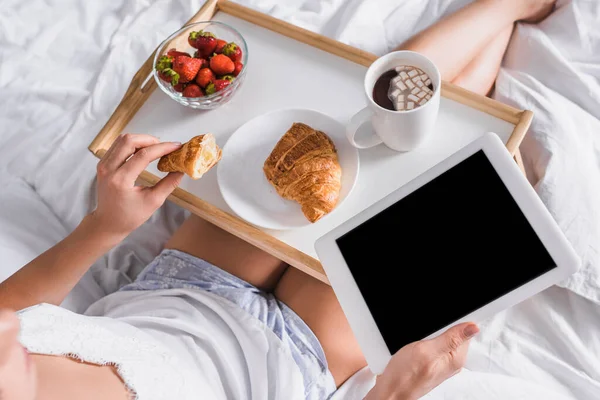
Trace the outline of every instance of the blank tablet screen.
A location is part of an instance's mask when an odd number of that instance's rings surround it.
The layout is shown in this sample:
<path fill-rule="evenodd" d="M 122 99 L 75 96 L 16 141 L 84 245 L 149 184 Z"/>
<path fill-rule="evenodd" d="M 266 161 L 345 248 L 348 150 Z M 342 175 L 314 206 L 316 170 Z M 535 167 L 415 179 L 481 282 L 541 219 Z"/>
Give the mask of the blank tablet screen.
<path fill-rule="evenodd" d="M 482 150 L 457 165 L 339 238 L 336 242 L 370 310 L 391 354 L 410 342 L 422 339 L 535 278 L 557 267 Z"/>

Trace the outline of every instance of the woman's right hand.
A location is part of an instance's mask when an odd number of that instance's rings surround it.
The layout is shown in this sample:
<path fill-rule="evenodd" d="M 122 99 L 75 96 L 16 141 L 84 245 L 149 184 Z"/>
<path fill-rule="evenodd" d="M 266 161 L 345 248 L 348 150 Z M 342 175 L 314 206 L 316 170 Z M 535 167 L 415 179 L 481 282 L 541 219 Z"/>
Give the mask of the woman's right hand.
<path fill-rule="evenodd" d="M 180 143 L 165 142 L 161 143 L 157 138 L 149 135 L 135 134 L 125 134 L 117 138 L 97 166 L 98 186 L 98 204 L 96 210 L 91 214 L 91 218 L 97 228 L 104 233 L 109 233 L 120 239 L 127 235 L 147 220 L 164 202 L 181 181 L 183 174 L 179 173 L 170 173 L 153 187 L 141 187 L 135 185 L 136 180 L 151 162 L 182 147 Z"/>
<path fill-rule="evenodd" d="M 447 379 L 459 372 L 464 365 L 470 339 L 480 331 L 474 323 L 463 323 L 449 329 L 441 335 L 433 339 L 416 342 L 407 345 L 401 349 L 393 356 L 382 375 L 378 376 L 376 384 L 364 400 L 414 400 L 419 399 Z"/>

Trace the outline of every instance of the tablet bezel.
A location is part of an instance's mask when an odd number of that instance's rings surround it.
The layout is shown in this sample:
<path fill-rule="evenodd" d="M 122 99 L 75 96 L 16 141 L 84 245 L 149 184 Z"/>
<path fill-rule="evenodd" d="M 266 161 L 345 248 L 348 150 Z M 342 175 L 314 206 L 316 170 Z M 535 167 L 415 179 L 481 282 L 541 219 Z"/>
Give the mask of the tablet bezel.
<path fill-rule="evenodd" d="M 460 319 L 442 328 L 426 338 L 435 337 L 453 325 L 466 321 L 479 322 L 528 298 L 554 284 L 566 278 L 578 269 L 580 261 L 562 232 L 534 190 L 516 164 L 497 135 L 493 133 L 488 133 L 474 141 L 414 179 L 315 241 L 315 248 L 330 282 L 360 346 L 373 373 L 381 374 L 392 356 L 389 351 L 370 311 L 336 243 L 337 239 L 453 167 L 480 150 L 484 152 L 488 159 L 557 266 L 551 270 L 517 288 Z"/>

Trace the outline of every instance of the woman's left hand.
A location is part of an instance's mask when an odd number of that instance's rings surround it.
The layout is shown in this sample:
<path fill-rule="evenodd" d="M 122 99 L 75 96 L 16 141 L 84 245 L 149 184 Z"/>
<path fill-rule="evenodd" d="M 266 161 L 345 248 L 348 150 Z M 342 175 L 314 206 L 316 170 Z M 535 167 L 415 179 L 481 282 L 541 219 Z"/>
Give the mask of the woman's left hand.
<path fill-rule="evenodd" d="M 420 398 L 449 378 L 460 371 L 465 362 L 470 339 L 479 332 L 479 328 L 473 323 L 462 323 L 451 328 L 436 338 L 412 343 L 401 348 L 391 359 L 385 369 L 384 373 L 377 378 L 377 383 L 367 396 L 366 400 L 394 399 L 415 400 Z"/>
<path fill-rule="evenodd" d="M 117 138 L 97 166 L 97 174 L 98 202 L 96 210 L 92 213 L 91 218 L 102 232 L 114 234 L 119 237 L 124 237 L 141 225 L 163 204 L 166 199 L 179 184 L 182 178 L 183 173 L 170 173 L 153 187 L 145 187 L 135 186 L 135 181 L 151 162 L 178 149 L 182 144 L 169 142 L 160 143 L 158 139 L 150 135 L 134 134 L 125 134 Z"/>

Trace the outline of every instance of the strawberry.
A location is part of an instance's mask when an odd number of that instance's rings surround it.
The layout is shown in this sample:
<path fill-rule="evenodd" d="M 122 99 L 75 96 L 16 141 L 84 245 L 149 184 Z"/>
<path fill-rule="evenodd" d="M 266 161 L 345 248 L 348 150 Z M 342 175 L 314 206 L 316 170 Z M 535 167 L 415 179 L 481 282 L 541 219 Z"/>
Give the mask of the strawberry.
<path fill-rule="evenodd" d="M 221 80 L 226 80 L 230 82 L 231 82 L 236 79 L 235 78 L 233 75 L 225 75 L 219 78 Z"/>
<path fill-rule="evenodd" d="M 198 51 L 197 50 L 194 54 L 194 58 L 200 59 L 202 61 L 201 68 L 208 68 L 209 66 L 209 61 L 205 58 L 204 58 L 200 55 Z"/>
<path fill-rule="evenodd" d="M 196 41 L 202 31 L 191 31 L 188 36 L 188 42 L 191 47 L 197 48 L 196 43 Z"/>
<path fill-rule="evenodd" d="M 217 39 L 213 33 L 200 31 L 195 43 L 195 46 L 198 50 L 198 54 L 202 56 L 202 57 L 206 57 L 213 53 L 217 45 Z"/>
<path fill-rule="evenodd" d="M 198 73 L 195 80 L 198 85 L 204 89 L 207 85 L 215 80 L 215 76 L 211 69 L 209 68 L 202 68 Z"/>
<path fill-rule="evenodd" d="M 167 56 L 174 58 L 178 56 L 185 56 L 190 57 L 190 55 L 186 52 L 182 52 L 178 51 L 174 48 L 172 48 L 167 51 Z"/>
<path fill-rule="evenodd" d="M 162 80 L 170 83 L 174 86 L 178 84 L 180 79 L 180 75 L 170 68 L 166 68 L 158 73 L 160 79 L 162 79 Z"/>
<path fill-rule="evenodd" d="M 243 64 L 240 62 L 236 62 L 234 63 L 235 67 L 233 73 L 233 75 L 237 77 L 240 73 L 243 67 Z"/>
<path fill-rule="evenodd" d="M 156 65 L 156 70 L 160 72 L 168 68 L 172 68 L 173 57 L 167 56 L 161 56 Z"/>
<path fill-rule="evenodd" d="M 189 82 L 193 80 L 200 69 L 202 63 L 199 59 L 186 56 L 179 56 L 174 59 L 172 70 L 179 74 L 179 82 L 184 83 Z"/>
<path fill-rule="evenodd" d="M 212 83 L 208 84 L 205 90 L 206 94 L 208 95 L 213 94 L 222 90 L 230 84 L 231 82 L 228 80 L 217 79 Z"/>
<path fill-rule="evenodd" d="M 214 55 L 210 60 L 210 67 L 216 75 L 224 75 L 229 74 L 233 72 L 235 68 L 233 61 L 228 57 L 222 54 Z"/>
<path fill-rule="evenodd" d="M 214 52 L 218 54 L 222 53 L 223 48 L 227 45 L 227 43 L 226 41 L 221 39 L 217 39 L 217 44 L 215 49 Z"/>
<path fill-rule="evenodd" d="M 188 84 L 183 91 L 183 97 L 193 97 L 191 98 L 198 97 L 202 97 L 203 93 L 199 86 L 194 84 Z"/>
<path fill-rule="evenodd" d="M 187 84 L 182 83 L 178 83 L 178 84 L 173 86 L 174 90 L 177 92 L 182 93 L 187 85 Z"/>
<path fill-rule="evenodd" d="M 223 48 L 222 52 L 227 56 L 234 62 L 241 62 L 242 58 L 242 52 L 239 46 L 232 42 L 230 43 L 229 43 Z"/>

